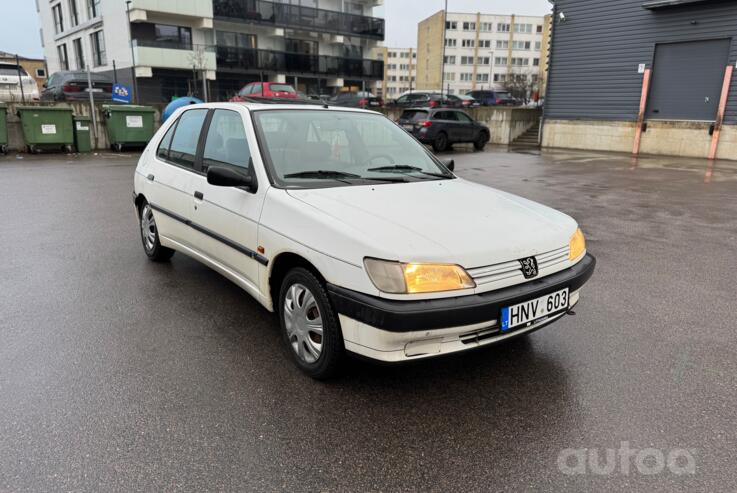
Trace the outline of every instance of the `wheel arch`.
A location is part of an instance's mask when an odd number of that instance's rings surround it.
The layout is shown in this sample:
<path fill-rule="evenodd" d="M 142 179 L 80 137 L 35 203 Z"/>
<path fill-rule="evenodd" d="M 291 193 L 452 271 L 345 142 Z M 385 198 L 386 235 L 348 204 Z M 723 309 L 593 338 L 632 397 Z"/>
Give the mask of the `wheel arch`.
<path fill-rule="evenodd" d="M 277 305 L 282 281 L 288 272 L 292 269 L 297 267 L 301 267 L 311 272 L 324 284 L 327 281 L 314 264 L 300 254 L 290 251 L 284 251 L 269 261 L 268 276 L 268 292 L 275 309 Z"/>

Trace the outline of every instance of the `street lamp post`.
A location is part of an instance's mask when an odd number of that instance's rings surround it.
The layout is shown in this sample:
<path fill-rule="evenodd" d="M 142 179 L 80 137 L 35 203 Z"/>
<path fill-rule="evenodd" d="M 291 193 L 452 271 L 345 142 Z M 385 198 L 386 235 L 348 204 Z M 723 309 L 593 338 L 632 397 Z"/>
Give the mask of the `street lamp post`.
<path fill-rule="evenodd" d="M 447 39 L 448 5 L 448 0 L 445 0 L 445 5 L 443 23 L 443 49 L 442 53 L 441 76 L 441 80 L 440 95 L 442 100 L 444 87 L 445 79 L 445 67 L 446 49 Z"/>
<path fill-rule="evenodd" d="M 126 0 L 126 9 L 130 41 L 131 53 L 131 71 L 132 81 L 134 89 L 134 101 L 137 105 L 139 100 L 138 90 L 138 86 L 135 67 L 136 65 L 135 56 L 135 52 L 133 42 L 132 30 L 130 16 L 130 5 L 132 2 L 132 0 Z"/>

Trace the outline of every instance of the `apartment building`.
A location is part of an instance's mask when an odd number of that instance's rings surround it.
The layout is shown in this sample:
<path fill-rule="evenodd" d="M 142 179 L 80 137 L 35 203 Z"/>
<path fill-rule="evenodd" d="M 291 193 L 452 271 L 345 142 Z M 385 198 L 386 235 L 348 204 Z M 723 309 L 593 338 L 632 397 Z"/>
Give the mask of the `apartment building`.
<path fill-rule="evenodd" d="M 463 94 L 473 90 L 488 88 L 492 86 L 512 87 L 529 97 L 544 90 L 546 75 L 550 21 L 551 15 L 538 17 L 528 16 L 457 13 L 441 11 L 420 22 L 418 29 L 417 68 L 417 88 L 425 90 L 448 90 L 452 94 Z"/>
<path fill-rule="evenodd" d="M 306 92 L 329 93 L 345 87 L 361 88 L 383 78 L 383 62 L 368 57 L 384 39 L 385 20 L 371 16 L 374 7 L 382 4 L 383 0 L 183 0 L 175 2 L 168 0 L 37 0 L 45 52 L 50 71 L 83 69 L 89 65 L 91 70 L 108 74 L 121 82 L 132 85 L 134 73 L 141 102 L 167 101 L 176 96 L 191 94 L 215 100 L 226 99 L 247 83 L 258 80 L 289 83 Z"/>
<path fill-rule="evenodd" d="M 384 78 L 376 84 L 376 95 L 389 100 L 395 99 L 403 93 L 416 89 L 416 69 L 417 53 L 415 48 L 388 48 L 384 47 L 379 50 L 379 59 L 383 61 L 384 65 Z"/>

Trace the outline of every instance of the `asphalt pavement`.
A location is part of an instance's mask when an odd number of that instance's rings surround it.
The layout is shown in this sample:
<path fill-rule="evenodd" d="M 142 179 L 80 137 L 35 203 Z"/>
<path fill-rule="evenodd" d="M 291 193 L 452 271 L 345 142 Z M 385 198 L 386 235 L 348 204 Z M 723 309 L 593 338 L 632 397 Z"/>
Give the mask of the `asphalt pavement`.
<path fill-rule="evenodd" d="M 559 208 L 578 219 L 599 266 L 584 292 L 576 314 L 526 338 L 471 353 L 391 368 L 352 360 L 341 378 L 322 384 L 303 376 L 287 359 L 274 318 L 244 292 L 213 271 L 178 253 L 168 264 L 150 263 L 143 253 L 130 196 L 136 155 L 0 156 L 0 491 L 734 491 L 737 487 L 737 287 L 737 163 L 669 158 L 641 158 L 580 152 L 513 152 L 493 148 L 477 154 L 461 146 L 443 157 L 454 157 L 458 175 Z"/>

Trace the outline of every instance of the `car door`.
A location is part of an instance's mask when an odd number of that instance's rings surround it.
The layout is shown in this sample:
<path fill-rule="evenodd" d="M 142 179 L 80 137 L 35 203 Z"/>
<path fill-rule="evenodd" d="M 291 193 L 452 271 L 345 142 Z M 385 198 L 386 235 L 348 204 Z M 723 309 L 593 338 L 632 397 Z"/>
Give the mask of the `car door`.
<path fill-rule="evenodd" d="M 463 111 L 453 111 L 456 121 L 459 135 L 459 141 L 464 142 L 471 142 L 475 141 L 479 128 L 475 121 Z"/>
<path fill-rule="evenodd" d="M 181 115 L 168 129 L 157 148 L 156 154 L 144 171 L 146 180 L 144 194 L 154 210 L 157 227 L 160 235 L 189 248 L 194 247 L 193 232 L 188 225 L 192 215 L 192 201 L 195 172 L 195 164 L 198 143 L 208 109 L 191 109 L 184 111 Z"/>
<path fill-rule="evenodd" d="M 209 184 L 206 175 L 209 168 L 215 166 L 229 168 L 256 178 L 251 157 L 251 149 L 256 149 L 256 142 L 246 113 L 228 109 L 215 109 L 210 115 L 198 164 L 200 173 L 195 176 L 195 190 L 192 197 L 193 211 L 193 226 L 197 231 L 197 248 L 211 259 L 242 277 L 257 291 L 259 266 L 265 260 L 257 252 L 258 222 L 267 187 L 256 184 L 250 189 L 239 187 L 222 187 Z"/>
<path fill-rule="evenodd" d="M 463 133 L 462 127 L 459 122 L 456 116 L 456 112 L 451 110 L 445 110 L 436 114 L 438 115 L 442 115 L 443 124 L 447 130 L 448 137 L 450 142 L 459 142 L 463 140 Z"/>

